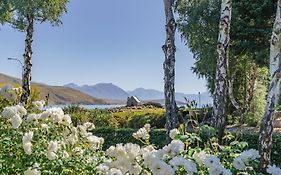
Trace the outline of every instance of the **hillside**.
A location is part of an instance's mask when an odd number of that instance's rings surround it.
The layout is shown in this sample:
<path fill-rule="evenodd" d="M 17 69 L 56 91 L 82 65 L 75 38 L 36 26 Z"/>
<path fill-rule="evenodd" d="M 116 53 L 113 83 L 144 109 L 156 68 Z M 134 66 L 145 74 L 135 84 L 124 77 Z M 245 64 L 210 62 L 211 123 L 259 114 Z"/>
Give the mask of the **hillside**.
<path fill-rule="evenodd" d="M 131 96 L 125 91 L 119 87 L 111 83 L 100 83 L 92 86 L 88 85 L 79 86 L 73 83 L 71 83 L 64 86 L 67 87 L 79 90 L 82 92 L 83 92 L 94 97 L 105 99 L 114 100 L 127 100 L 127 97 Z"/>
<path fill-rule="evenodd" d="M 137 96 L 139 99 L 147 101 L 155 101 L 155 99 L 160 99 L 164 99 L 164 92 L 159 91 L 152 89 L 150 89 L 138 88 L 132 91 L 128 91 L 129 94 L 132 95 Z M 178 93 L 178 91 L 175 95 L 175 97 L 178 102 L 178 103 L 183 102 L 183 103 L 185 102 L 185 98 L 189 100 L 194 100 L 198 102 L 199 100 L 199 95 L 197 94 L 190 94 Z M 202 93 L 200 94 L 201 105 L 207 104 L 211 104 L 212 102 L 212 97 L 206 92 Z M 160 100 L 156 100 L 158 101 Z"/>
<path fill-rule="evenodd" d="M 44 100 L 48 93 L 50 95 L 49 99 L 49 103 L 52 104 L 106 104 L 108 103 L 104 100 L 95 98 L 91 96 L 74 89 L 66 87 L 58 86 L 50 86 L 38 83 L 32 83 L 32 85 L 40 91 L 40 98 Z M 11 77 L 0 73 L 0 84 L 10 84 L 17 85 L 21 84 L 21 80 L 17 78 Z"/>
<path fill-rule="evenodd" d="M 132 96 L 136 96 L 143 102 L 151 101 L 156 102 L 160 102 L 158 103 L 164 104 L 164 92 L 152 89 L 138 88 L 132 91 L 126 91 L 119 87 L 111 83 L 100 83 L 92 86 L 88 85 L 86 85 L 80 86 L 73 83 L 69 83 L 69 84 L 63 86 L 75 89 L 97 98 L 106 99 L 110 101 L 112 104 L 112 100 L 117 102 L 117 104 L 124 103 L 126 102 L 127 97 Z M 197 94 L 192 94 L 178 93 L 178 91 L 175 95 L 177 103 L 181 105 L 186 103 L 184 102 L 186 102 L 185 98 L 191 101 L 192 100 L 199 101 L 199 95 Z M 206 92 L 200 94 L 201 105 L 211 104 L 212 102 L 212 97 Z"/>

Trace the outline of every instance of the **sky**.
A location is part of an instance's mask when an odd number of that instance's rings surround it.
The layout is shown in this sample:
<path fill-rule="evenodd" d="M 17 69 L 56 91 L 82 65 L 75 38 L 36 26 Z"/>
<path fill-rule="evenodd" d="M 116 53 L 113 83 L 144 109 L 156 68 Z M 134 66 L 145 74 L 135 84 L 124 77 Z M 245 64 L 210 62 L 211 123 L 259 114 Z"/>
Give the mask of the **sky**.
<path fill-rule="evenodd" d="M 51 85 L 63 85 L 69 83 L 75 83 L 79 85 L 87 84 L 92 85 L 99 83 L 112 83 L 126 90 L 132 90 L 139 87 L 151 89 L 155 89 L 163 91 L 163 67 L 164 55 L 161 48 L 165 40 L 165 19 L 162 0 L 104 0 L 100 1 L 96 0 L 70 0 L 68 7 L 68 12 L 61 17 L 63 25 L 57 27 L 53 27 L 48 23 L 36 23 L 35 28 L 33 47 L 33 56 L 32 81 L 44 83 Z M 21 67 L 19 63 L 7 60 L 8 57 L 22 59 L 24 48 L 25 33 L 18 31 L 7 25 L 0 26 L 0 72 L 9 75 L 17 77 L 21 77 Z M 176 42 L 177 51 L 176 54 L 176 80 L 175 87 L 177 92 L 191 93 L 206 92 L 205 79 L 198 79 L 194 73 L 190 70 L 194 62 L 193 55 L 181 40 L 179 32 L 177 33 Z"/>

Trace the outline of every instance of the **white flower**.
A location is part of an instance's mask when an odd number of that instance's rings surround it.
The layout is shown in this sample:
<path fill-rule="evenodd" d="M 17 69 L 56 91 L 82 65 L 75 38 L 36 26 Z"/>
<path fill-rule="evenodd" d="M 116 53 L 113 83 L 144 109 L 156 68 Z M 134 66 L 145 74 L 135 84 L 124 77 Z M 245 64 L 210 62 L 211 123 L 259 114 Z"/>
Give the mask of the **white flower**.
<path fill-rule="evenodd" d="M 57 152 L 60 147 L 58 141 L 50 141 L 48 145 L 48 152 Z"/>
<path fill-rule="evenodd" d="M 169 161 L 169 164 L 172 165 L 174 170 L 177 171 L 179 166 L 183 166 L 184 165 L 186 160 L 184 158 L 180 157 L 175 157 Z"/>
<path fill-rule="evenodd" d="M 222 175 L 232 175 L 232 173 L 229 169 L 225 169 L 224 167 Z"/>
<path fill-rule="evenodd" d="M 40 119 L 44 120 L 49 118 L 50 115 L 51 117 L 52 112 L 49 110 L 47 110 L 43 112 L 40 114 Z"/>
<path fill-rule="evenodd" d="M 62 119 L 62 123 L 68 126 L 72 123 L 71 117 L 67 114 L 68 115 L 63 115 Z"/>
<path fill-rule="evenodd" d="M 91 144 L 92 144 L 92 150 L 96 150 L 100 148 L 104 142 L 104 139 L 101 137 L 99 137 L 92 135 L 87 137 L 87 141 Z"/>
<path fill-rule="evenodd" d="M 31 122 L 38 119 L 40 117 L 38 116 L 40 115 L 36 114 L 32 113 L 34 114 L 29 114 L 26 119 L 26 122 Z"/>
<path fill-rule="evenodd" d="M 208 168 L 211 168 L 216 166 L 220 164 L 220 159 L 217 157 L 213 155 L 210 155 L 206 156 L 206 157 L 204 161 L 204 165 Z"/>
<path fill-rule="evenodd" d="M 45 106 L 45 101 L 43 100 L 39 101 L 32 102 L 33 108 L 36 110 L 43 110 L 44 104 Z"/>
<path fill-rule="evenodd" d="M 116 168 L 112 168 L 108 171 L 107 175 L 123 175 L 122 171 Z"/>
<path fill-rule="evenodd" d="M 141 166 L 137 164 L 138 165 L 130 166 L 129 171 L 130 174 L 136 175 L 140 175 L 141 171 L 142 171 L 142 167 Z"/>
<path fill-rule="evenodd" d="M 168 145 L 163 147 L 164 154 L 169 155 L 173 157 L 184 151 L 184 143 L 182 141 L 178 140 L 172 140 L 172 142 Z"/>
<path fill-rule="evenodd" d="M 267 169 L 267 173 L 268 173 L 272 175 L 280 175 L 281 173 L 281 169 L 277 167 L 276 166 L 276 165 L 271 166 L 269 165 Z"/>
<path fill-rule="evenodd" d="M 129 159 L 132 160 L 136 159 L 140 154 L 140 150 L 141 150 L 139 145 L 130 143 L 128 143 L 124 146 Z"/>
<path fill-rule="evenodd" d="M 77 146 L 74 150 L 75 154 L 79 156 L 83 155 L 84 151 L 82 148 L 78 147 Z"/>
<path fill-rule="evenodd" d="M 159 160 L 157 160 L 153 162 L 149 167 L 153 174 L 154 175 L 174 175 L 175 173 L 175 172 L 171 166 L 167 164 L 163 161 Z"/>
<path fill-rule="evenodd" d="M 25 172 L 24 170 L 24 175 L 39 175 L 42 173 L 36 168 L 29 167 Z"/>
<path fill-rule="evenodd" d="M 14 115 L 11 119 L 12 125 L 12 126 L 15 130 L 16 129 L 21 125 L 22 121 L 22 119 L 19 114 Z"/>
<path fill-rule="evenodd" d="M 78 136 L 74 134 L 71 134 L 66 140 L 66 144 L 74 145 L 78 140 Z"/>
<path fill-rule="evenodd" d="M 65 159 L 69 158 L 69 156 L 68 152 L 64 150 L 63 153 L 63 157 L 61 158 Z"/>
<path fill-rule="evenodd" d="M 27 132 L 29 133 L 25 133 L 22 139 L 22 143 L 24 144 L 28 142 L 31 142 L 33 137 L 33 134 L 35 134 L 31 131 Z"/>
<path fill-rule="evenodd" d="M 155 151 L 154 147 L 151 145 L 144 147 L 140 150 L 142 155 L 147 154 L 145 153 L 150 153 L 154 151 Z"/>
<path fill-rule="evenodd" d="M 210 174 L 208 175 L 221 175 L 223 173 L 224 169 L 220 164 L 215 164 L 215 165 L 210 168 L 209 167 L 209 172 Z"/>
<path fill-rule="evenodd" d="M 185 169 L 187 173 L 192 175 L 193 173 L 197 173 L 197 166 L 194 162 L 190 160 L 186 160 L 184 163 L 184 169 Z"/>
<path fill-rule="evenodd" d="M 47 158 L 50 160 L 55 160 L 57 157 L 56 153 L 52 152 L 49 152 L 48 150 L 47 154 Z"/>
<path fill-rule="evenodd" d="M 156 156 L 156 152 L 158 151 L 153 151 L 155 152 L 147 153 L 143 155 L 144 165 L 149 166 L 158 160 L 160 159 Z"/>
<path fill-rule="evenodd" d="M 90 122 L 87 122 L 82 125 L 87 129 L 85 130 L 91 130 L 95 129 L 95 125 L 94 124 Z"/>
<path fill-rule="evenodd" d="M 235 168 L 239 170 L 245 170 L 246 168 L 246 166 L 243 160 L 238 156 L 238 157 L 234 159 L 233 163 L 232 163 Z"/>
<path fill-rule="evenodd" d="M 21 105 L 16 105 L 15 107 L 16 109 L 18 114 L 22 117 L 26 115 L 27 115 L 27 110 Z"/>
<path fill-rule="evenodd" d="M 32 143 L 31 142 L 27 142 L 23 144 L 23 147 L 26 154 L 30 155 L 32 152 Z"/>
<path fill-rule="evenodd" d="M 10 118 L 16 115 L 17 113 L 17 108 L 14 106 L 8 106 L 10 107 L 5 107 L 1 115 L 5 118 Z"/>
<path fill-rule="evenodd" d="M 60 123 L 62 121 L 64 114 L 63 110 L 61 108 L 53 107 L 55 108 L 50 108 L 43 112 L 40 117 L 42 119 L 48 119 L 53 122 L 56 123 Z"/>
<path fill-rule="evenodd" d="M 80 133 L 83 137 L 87 137 L 88 136 L 93 134 L 88 132 L 87 133 L 87 128 L 83 125 L 78 125 L 77 128 L 79 129 Z"/>
<path fill-rule="evenodd" d="M 174 157 L 173 159 L 169 161 L 170 165 L 172 165 L 174 170 L 177 171 L 179 166 L 183 166 L 187 173 L 187 174 L 191 174 L 192 175 L 193 173 L 197 173 L 197 168 L 196 164 L 192 161 L 188 159 L 184 159 L 183 157 Z"/>
<path fill-rule="evenodd" d="M 148 132 L 150 132 L 150 128 L 151 128 L 150 124 L 145 124 L 144 127 L 147 131 Z"/>
<path fill-rule="evenodd" d="M 255 159 L 260 158 L 260 156 L 258 150 L 253 149 L 249 149 L 249 150 L 244 151 L 241 153 L 239 157 L 242 159 L 245 164 L 248 164 L 250 160 L 254 160 Z"/>
<path fill-rule="evenodd" d="M 104 164 L 101 164 L 97 166 L 96 169 L 100 172 L 108 172 L 109 171 L 109 167 L 108 166 Z"/>
<path fill-rule="evenodd" d="M 44 123 L 45 124 L 41 124 L 41 128 L 47 130 L 49 129 L 49 126 L 48 125 Z"/>
<path fill-rule="evenodd" d="M 151 125 L 147 124 L 142 128 L 140 128 L 137 132 L 133 133 L 133 134 L 132 136 L 137 139 L 149 140 L 150 136 L 149 134 L 150 130 L 150 126 Z"/>
<path fill-rule="evenodd" d="M 199 153 L 195 152 L 192 157 L 193 157 L 198 164 L 201 165 L 203 164 L 205 159 L 207 155 L 205 151 L 200 151 Z"/>
<path fill-rule="evenodd" d="M 179 130 L 178 129 L 174 129 L 170 131 L 169 136 L 173 139 L 175 139 L 176 136 L 180 134 Z"/>

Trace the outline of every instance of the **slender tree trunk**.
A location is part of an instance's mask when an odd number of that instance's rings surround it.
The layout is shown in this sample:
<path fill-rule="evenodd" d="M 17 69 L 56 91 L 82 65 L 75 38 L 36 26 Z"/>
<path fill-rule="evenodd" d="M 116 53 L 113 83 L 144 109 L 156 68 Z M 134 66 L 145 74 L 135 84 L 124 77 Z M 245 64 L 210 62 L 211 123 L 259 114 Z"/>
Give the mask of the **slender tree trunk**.
<path fill-rule="evenodd" d="M 278 0 L 278 2 L 275 23 L 273 29 L 270 46 L 270 73 L 271 79 L 269 88 L 268 92 L 267 103 L 264 115 L 262 119 L 260 127 L 259 144 L 259 151 L 261 156 L 260 165 L 260 171 L 265 172 L 267 167 L 270 163 L 270 159 L 272 144 L 273 121 L 274 117 L 275 108 L 278 103 L 280 95 L 280 88 L 279 88 L 281 73 L 281 60 L 280 56 L 281 52 L 281 23 L 281 0 Z"/>
<path fill-rule="evenodd" d="M 218 129 L 219 133 L 219 142 L 221 143 L 223 135 L 227 122 L 226 110 L 227 102 L 227 91 L 228 87 L 227 83 L 228 83 L 227 77 L 228 71 L 229 49 L 230 37 L 231 10 L 231 0 L 222 0 L 221 7 L 221 14 L 219 26 L 219 33 L 217 49 L 218 55 L 216 73 L 215 86 L 213 106 L 213 117 L 211 122 L 212 126 L 213 126 Z"/>
<path fill-rule="evenodd" d="M 29 98 L 31 90 L 31 75 L 32 61 L 31 63 L 32 55 L 32 44 L 33 40 L 34 24 L 34 20 L 33 15 L 28 15 L 27 18 L 28 24 L 26 32 L 25 49 L 24 56 L 23 54 L 24 60 L 24 64 L 22 82 L 22 88 L 21 103 L 26 104 Z"/>
<path fill-rule="evenodd" d="M 165 55 L 165 60 L 163 65 L 164 71 L 164 80 L 165 84 L 164 86 L 165 102 L 166 112 L 165 117 L 166 115 L 166 125 L 167 133 L 168 133 L 173 129 L 178 127 L 179 123 L 177 111 L 178 111 L 175 99 L 175 90 L 174 86 L 175 82 L 175 54 L 176 50 L 175 43 L 175 39 L 176 23 L 174 18 L 173 9 L 172 7 L 174 3 L 174 0 L 164 0 L 165 13 L 166 19 L 166 39 L 165 43 L 162 47 L 163 51 Z"/>

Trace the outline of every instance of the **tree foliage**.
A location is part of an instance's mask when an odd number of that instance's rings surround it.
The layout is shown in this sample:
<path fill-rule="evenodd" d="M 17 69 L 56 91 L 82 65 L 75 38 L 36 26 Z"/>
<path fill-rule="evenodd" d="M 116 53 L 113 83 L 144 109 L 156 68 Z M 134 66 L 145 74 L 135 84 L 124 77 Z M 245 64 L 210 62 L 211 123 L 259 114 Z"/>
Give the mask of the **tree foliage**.
<path fill-rule="evenodd" d="M 237 67 L 236 63 L 239 62 L 242 56 L 246 56 L 248 61 L 256 64 L 259 66 L 268 66 L 269 48 L 269 44 L 270 36 L 274 19 L 276 0 L 238 0 L 233 2 L 232 16 L 231 37 L 230 62 L 230 74 L 237 72 Z M 177 7 L 177 12 L 179 13 L 178 28 L 183 39 L 194 54 L 196 60 L 195 64 L 192 68 L 193 72 L 199 77 L 203 77 L 207 79 L 207 86 L 212 93 L 214 89 L 214 82 L 216 61 L 217 55 L 216 50 L 218 30 L 218 24 L 220 12 L 220 0 L 212 0 L 196 1 L 180 0 Z"/>
<path fill-rule="evenodd" d="M 28 23 L 27 16 L 32 15 L 35 21 L 43 22 L 47 21 L 54 25 L 58 25 L 62 23 L 59 17 L 63 14 L 61 13 L 67 12 L 66 5 L 68 2 L 68 0 L 24 0 L 26 1 L 18 0 L 11 0 L 11 9 L 13 12 L 13 18 L 11 21 L 12 26 L 17 29 L 21 31 L 25 31 L 28 25 Z"/>
<path fill-rule="evenodd" d="M 6 0 L 7 1 L 3 0 L 3 1 L 1 0 L 0 3 L 0 25 L 2 25 L 7 22 L 11 19 L 11 10 L 10 12 L 11 7 L 11 3 L 10 3 Z"/>

